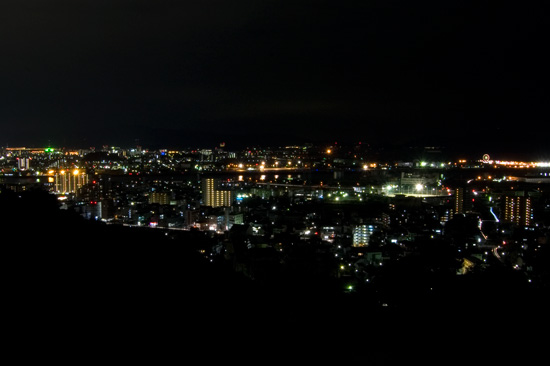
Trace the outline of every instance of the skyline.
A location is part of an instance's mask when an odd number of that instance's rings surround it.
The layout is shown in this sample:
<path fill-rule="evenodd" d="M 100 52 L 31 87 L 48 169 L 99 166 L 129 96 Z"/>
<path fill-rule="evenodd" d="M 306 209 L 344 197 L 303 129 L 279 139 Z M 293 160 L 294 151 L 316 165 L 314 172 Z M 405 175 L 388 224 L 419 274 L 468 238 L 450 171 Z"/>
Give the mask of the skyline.
<path fill-rule="evenodd" d="M 291 157 L 298 153 L 295 168 L 300 169 L 308 168 L 306 160 L 316 157 L 324 160 L 333 159 L 340 163 L 347 161 L 364 168 L 368 165 L 373 167 L 377 165 L 384 166 L 427 168 L 441 168 L 462 167 L 478 168 L 484 165 L 489 165 L 495 168 L 544 168 L 550 166 L 550 160 L 547 155 L 523 154 L 508 152 L 494 154 L 486 150 L 482 153 L 451 150 L 444 147 L 424 146 L 414 146 L 388 149 L 383 146 L 373 146 L 359 142 L 348 144 L 324 142 L 316 144 L 309 143 L 271 146 L 251 145 L 239 148 L 222 143 L 217 146 L 198 147 L 192 146 L 180 148 L 141 146 L 104 145 L 88 147 L 61 146 L 0 146 L 5 165 L 10 163 L 9 158 L 18 160 L 16 164 L 28 164 L 35 157 L 47 156 L 46 161 L 55 156 L 59 159 L 76 156 L 87 159 L 98 158 L 117 161 L 121 159 L 150 154 L 156 158 L 160 156 L 184 156 L 187 160 L 194 155 L 201 162 L 210 162 L 212 157 L 216 159 L 229 159 L 230 164 L 235 170 L 237 165 L 243 165 L 251 159 L 256 163 L 249 166 L 252 170 L 269 171 L 268 159 L 282 159 L 284 163 L 291 164 Z M 281 168 L 273 164 L 270 168 Z M 30 169 L 27 165 L 22 171 Z M 347 167 L 353 170 L 358 167 Z M 241 168 L 242 171 L 251 169 Z"/>
<path fill-rule="evenodd" d="M 547 93 L 543 88 L 548 78 L 543 55 L 544 12 L 540 3 L 492 7 L 487 3 L 409 4 L 401 1 L 341 2 L 336 5 L 328 1 L 260 2 L 241 0 L 228 3 L 214 0 L 194 4 L 178 1 L 50 1 L 46 4 L 34 0 L 24 2 L 10 1 L 2 4 L 1 45 L 7 57 L 0 59 L 0 78 L 5 86 L 0 94 L 1 145 L 69 146 L 134 145 L 137 139 L 143 146 L 217 146 L 221 141 L 236 147 L 251 141 L 262 146 L 327 141 L 351 142 L 360 141 L 381 146 L 447 146 L 453 150 L 506 151 L 544 156 L 549 153 L 546 141 L 548 133 Z"/>

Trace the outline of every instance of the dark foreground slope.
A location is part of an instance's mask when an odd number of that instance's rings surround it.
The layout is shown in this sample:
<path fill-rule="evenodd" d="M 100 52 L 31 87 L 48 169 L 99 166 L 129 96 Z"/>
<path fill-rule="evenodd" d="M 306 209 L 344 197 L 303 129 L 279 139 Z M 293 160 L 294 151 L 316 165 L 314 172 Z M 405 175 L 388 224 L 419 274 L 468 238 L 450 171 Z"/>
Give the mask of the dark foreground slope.
<path fill-rule="evenodd" d="M 0 221 L 4 233 L 2 247 L 4 267 L 11 287 L 25 302 L 22 306 L 36 306 L 40 304 L 45 308 L 53 302 L 65 302 L 68 312 L 82 304 L 92 310 L 119 303 L 128 313 L 134 308 L 145 306 L 167 308 L 203 302 L 205 294 L 224 296 L 226 291 L 238 291 L 242 281 L 227 274 L 218 273 L 201 257 L 192 241 L 176 241 L 160 230 L 130 228 L 86 220 L 73 212 L 59 209 L 55 197 L 40 191 L 17 193 L 7 192 L 0 194 Z"/>

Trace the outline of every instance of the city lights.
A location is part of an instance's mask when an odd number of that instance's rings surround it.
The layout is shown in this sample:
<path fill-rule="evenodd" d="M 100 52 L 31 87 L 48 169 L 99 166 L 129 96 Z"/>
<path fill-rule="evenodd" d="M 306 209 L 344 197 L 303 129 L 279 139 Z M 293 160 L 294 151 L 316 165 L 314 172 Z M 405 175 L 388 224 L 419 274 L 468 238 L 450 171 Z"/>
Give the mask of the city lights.
<path fill-rule="evenodd" d="M 112 160 L 105 155 L 94 161 L 92 152 L 44 154 L 44 149 L 6 149 L 0 159 L 2 180 L 13 178 L 12 189 L 24 191 L 21 181 L 28 176 L 29 181 L 56 195 L 64 209 L 72 209 L 90 220 L 100 220 L 110 224 L 170 231 L 176 230 L 205 232 L 209 235 L 225 235 L 233 228 L 242 227 L 246 250 L 274 247 L 272 241 L 277 240 L 276 253 L 291 255 L 297 240 L 313 247 L 321 243 L 333 259 L 338 261 L 337 271 L 340 279 L 368 283 L 374 274 L 372 268 L 381 268 L 414 250 L 415 240 L 447 242 L 456 218 L 479 214 L 475 210 L 483 210 L 483 217 L 476 217 L 477 232 L 464 243 L 454 244 L 461 264 L 458 273 L 464 276 L 471 272 L 482 271 L 481 264 L 490 265 L 487 257 L 493 256 L 498 263 L 527 257 L 510 253 L 516 248 L 509 225 L 528 228 L 526 234 L 543 227 L 534 207 L 544 207 L 538 199 L 550 184 L 550 164 L 494 160 L 489 163 L 461 160 L 459 165 L 441 161 L 421 160 L 414 162 L 376 162 L 352 149 L 339 145 L 337 158 L 332 148 L 305 149 L 295 146 L 282 149 L 248 149 L 234 152 L 205 149 L 185 151 L 166 150 L 152 151 L 105 147 Z M 525 235 L 518 247 L 523 253 L 533 248 L 530 237 Z M 200 253 L 212 263 L 219 261 L 210 248 Z M 509 265 L 518 272 L 533 267 L 514 262 Z M 343 290 L 357 292 L 361 289 L 343 284 Z M 492 250 L 491 243 L 498 243 L 507 250 Z M 463 258 L 466 253 L 475 253 L 477 259 Z M 384 254 L 390 244 L 396 253 Z M 216 242 L 222 247 L 230 236 Z M 533 186 L 531 192 L 520 187 Z"/>

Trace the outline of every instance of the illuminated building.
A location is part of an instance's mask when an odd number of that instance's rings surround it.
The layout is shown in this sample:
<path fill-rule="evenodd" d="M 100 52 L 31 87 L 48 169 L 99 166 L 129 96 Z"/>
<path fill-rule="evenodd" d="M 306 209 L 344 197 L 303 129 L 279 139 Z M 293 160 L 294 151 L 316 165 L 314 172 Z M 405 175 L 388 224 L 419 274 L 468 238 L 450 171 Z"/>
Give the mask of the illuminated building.
<path fill-rule="evenodd" d="M 87 184 L 88 182 L 88 175 L 84 172 L 79 171 L 78 169 L 72 170 L 62 169 L 57 171 L 55 175 L 55 191 L 58 193 L 76 193 L 78 189 Z"/>
<path fill-rule="evenodd" d="M 372 225 L 358 225 L 354 227 L 353 232 L 353 246 L 357 247 L 368 246 L 370 237 L 374 230 L 374 226 Z"/>
<path fill-rule="evenodd" d="M 522 226 L 529 226 L 533 219 L 533 212 L 531 199 L 526 192 L 518 192 L 515 194 L 508 194 L 503 197 L 503 205 L 504 221 L 507 222 Z"/>
<path fill-rule="evenodd" d="M 233 192 L 229 190 L 218 189 L 219 181 L 213 178 L 205 178 L 202 182 L 202 187 L 203 205 L 213 207 L 226 207 L 231 205 L 233 197 Z"/>
<path fill-rule="evenodd" d="M 470 192 L 468 189 L 461 187 L 455 189 L 455 198 L 454 213 L 459 214 L 463 214 L 471 211 L 472 205 L 472 200 Z"/>
<path fill-rule="evenodd" d="M 336 237 L 336 232 L 335 227 L 331 226 L 323 226 L 321 230 L 321 239 L 332 243 Z"/>
<path fill-rule="evenodd" d="M 241 213 L 236 213 L 232 214 L 228 214 L 227 217 L 226 221 L 227 223 L 227 229 L 229 230 L 234 225 L 240 225 L 244 223 L 244 215 Z"/>
<path fill-rule="evenodd" d="M 426 172 L 418 173 L 406 172 L 402 172 L 399 181 L 399 185 L 403 191 L 404 187 L 409 191 L 414 189 L 414 190 L 420 191 L 416 188 L 420 186 L 423 187 L 427 185 L 433 185 L 437 184 L 440 178 L 438 173 L 432 173 Z"/>
<path fill-rule="evenodd" d="M 18 147 L 14 147 L 12 148 L 5 148 L 5 151 L 12 154 L 16 156 L 21 156 L 24 154 L 36 154 L 53 153 L 55 149 L 51 148 L 34 148 Z"/>
<path fill-rule="evenodd" d="M 31 158 L 27 158 L 21 157 L 23 158 L 17 158 L 17 163 L 18 161 L 17 168 L 22 171 L 27 170 L 29 170 Z"/>
<path fill-rule="evenodd" d="M 149 204 L 155 204 L 168 205 L 170 202 L 170 196 L 168 193 L 154 192 L 149 195 L 148 200 Z"/>

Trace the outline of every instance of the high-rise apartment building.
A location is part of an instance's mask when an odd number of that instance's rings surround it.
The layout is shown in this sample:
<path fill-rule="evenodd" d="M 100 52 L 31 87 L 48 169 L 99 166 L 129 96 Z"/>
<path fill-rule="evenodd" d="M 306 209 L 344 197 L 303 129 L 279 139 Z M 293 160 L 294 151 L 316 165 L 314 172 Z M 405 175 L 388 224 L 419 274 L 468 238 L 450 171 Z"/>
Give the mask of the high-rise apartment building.
<path fill-rule="evenodd" d="M 455 193 L 454 212 L 456 214 L 463 214 L 471 211 L 472 207 L 472 199 L 471 194 L 469 189 L 463 187 L 459 187 L 455 189 Z"/>
<path fill-rule="evenodd" d="M 17 168 L 22 171 L 27 170 L 29 170 L 30 166 L 30 162 L 31 158 L 25 157 L 20 157 L 22 158 L 17 158 Z"/>
<path fill-rule="evenodd" d="M 170 200 L 171 196 L 167 193 L 163 192 L 153 192 L 149 194 L 148 199 L 149 204 L 155 204 L 166 205 L 170 204 Z"/>
<path fill-rule="evenodd" d="M 84 172 L 77 169 L 74 170 L 62 169 L 55 173 L 55 191 L 58 193 L 76 193 L 79 188 L 88 183 L 88 174 Z"/>
<path fill-rule="evenodd" d="M 213 207 L 226 207 L 231 206 L 232 201 L 233 197 L 233 192 L 229 190 L 219 189 L 219 180 L 212 178 L 204 178 L 202 182 L 202 187 L 203 205 Z"/>
<path fill-rule="evenodd" d="M 502 211 L 504 215 L 503 221 L 522 226 L 530 226 L 533 219 L 533 212 L 531 199 L 526 192 L 516 192 L 518 193 L 505 195 L 502 199 L 503 207 Z"/>
<path fill-rule="evenodd" d="M 359 247 L 368 246 L 370 237 L 374 230 L 374 226 L 372 225 L 368 225 L 363 224 L 359 225 L 356 225 L 353 229 L 353 246 L 355 247 Z"/>

